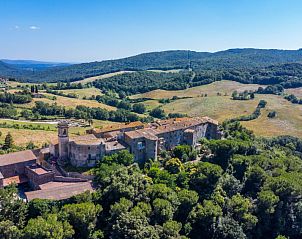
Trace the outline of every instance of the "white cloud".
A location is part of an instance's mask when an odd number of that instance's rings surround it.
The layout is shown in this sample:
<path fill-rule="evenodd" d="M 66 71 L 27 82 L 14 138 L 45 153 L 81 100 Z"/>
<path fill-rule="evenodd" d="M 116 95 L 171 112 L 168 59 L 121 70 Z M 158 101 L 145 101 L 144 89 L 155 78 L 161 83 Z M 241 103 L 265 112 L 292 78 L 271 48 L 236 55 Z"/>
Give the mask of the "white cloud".
<path fill-rule="evenodd" d="M 31 30 L 37 30 L 41 29 L 37 26 L 33 25 L 28 28 Z"/>
<path fill-rule="evenodd" d="M 17 30 L 21 28 L 17 25 L 15 25 L 14 28 L 15 29 Z"/>

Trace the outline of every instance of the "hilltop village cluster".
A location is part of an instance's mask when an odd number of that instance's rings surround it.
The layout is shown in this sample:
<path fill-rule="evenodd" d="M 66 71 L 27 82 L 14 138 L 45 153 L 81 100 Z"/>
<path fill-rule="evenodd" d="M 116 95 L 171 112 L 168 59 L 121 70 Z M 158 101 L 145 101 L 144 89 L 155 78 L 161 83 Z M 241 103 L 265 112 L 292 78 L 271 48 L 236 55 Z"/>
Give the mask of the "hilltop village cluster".
<path fill-rule="evenodd" d="M 58 123 L 58 139 L 54 142 L 50 143 L 49 147 L 38 150 L 29 150 L 3 155 L 0 156 L 0 187 L 7 186 L 13 182 L 20 184 L 27 182 L 32 190 L 25 193 L 27 200 L 31 200 L 35 198 L 58 199 L 64 199 L 88 190 L 93 190 L 91 183 L 91 178 L 65 173 L 57 169 L 56 164 L 58 161 L 68 163 L 76 167 L 91 167 L 95 165 L 97 161 L 106 155 L 110 155 L 122 150 L 129 150 L 134 156 L 135 162 L 142 163 L 149 159 L 156 159 L 158 154 L 164 150 L 170 150 L 178 145 L 185 144 L 196 147 L 200 138 L 217 139 L 221 137 L 221 133 L 218 128 L 218 122 L 208 117 L 198 117 L 192 118 L 187 117 L 164 120 L 160 120 L 149 124 L 144 124 L 140 122 L 135 122 L 113 126 L 102 129 L 88 129 L 85 135 L 79 136 L 73 138 L 69 137 L 69 124 L 66 120 Z"/>

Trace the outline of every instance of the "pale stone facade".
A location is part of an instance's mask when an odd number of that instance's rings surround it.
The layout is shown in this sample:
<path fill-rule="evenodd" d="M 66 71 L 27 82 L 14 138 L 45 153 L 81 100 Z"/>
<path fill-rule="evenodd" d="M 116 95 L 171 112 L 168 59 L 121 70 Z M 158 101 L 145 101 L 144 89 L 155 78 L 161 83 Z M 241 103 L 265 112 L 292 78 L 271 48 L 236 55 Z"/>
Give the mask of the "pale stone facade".
<path fill-rule="evenodd" d="M 139 122 L 135 122 L 117 127 L 111 127 L 107 129 L 99 130 L 89 130 L 88 134 L 74 138 L 69 138 L 68 131 L 68 125 L 65 121 L 58 124 L 58 144 L 54 143 L 50 145 L 50 152 L 52 156 L 69 161 L 73 166 L 94 166 L 98 160 L 105 156 L 127 148 L 134 156 L 136 162 L 143 162 L 149 159 L 155 159 L 161 150 L 171 150 L 176 146 L 182 144 L 187 144 L 194 147 L 198 144 L 198 140 L 204 137 L 210 139 L 215 139 L 220 137 L 217 121 L 211 119 L 207 117 L 197 118 L 181 118 L 164 120 L 145 125 Z"/>

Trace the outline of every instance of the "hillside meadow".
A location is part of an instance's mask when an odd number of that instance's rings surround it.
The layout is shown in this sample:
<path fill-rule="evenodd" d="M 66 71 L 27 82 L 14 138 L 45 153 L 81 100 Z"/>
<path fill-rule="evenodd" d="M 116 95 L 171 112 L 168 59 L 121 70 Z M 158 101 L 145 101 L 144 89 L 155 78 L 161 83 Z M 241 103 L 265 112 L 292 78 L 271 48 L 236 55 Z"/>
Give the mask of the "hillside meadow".
<path fill-rule="evenodd" d="M 259 118 L 251 121 L 241 122 L 246 127 L 254 131 L 257 135 L 262 136 L 293 135 L 293 136 L 302 137 L 302 105 L 293 104 L 285 99 L 281 96 L 273 95 L 256 95 L 255 100 L 232 100 L 231 95 L 234 90 L 241 92 L 247 90 L 255 90 L 262 85 L 252 84 L 243 84 L 232 81 L 220 81 L 205 85 L 176 91 L 156 90 L 141 94 L 130 96 L 134 99 L 141 98 L 149 98 L 149 100 L 143 102 L 146 106 L 147 110 L 151 110 L 159 106 L 163 108 L 166 113 L 184 113 L 190 116 L 209 116 L 221 122 L 225 120 L 243 115 L 248 115 L 252 113 L 261 99 L 266 100 L 267 104 L 266 108 L 261 110 L 262 114 Z M 43 101 L 51 104 L 55 103 L 67 107 L 74 108 L 78 105 L 83 105 L 91 107 L 98 107 L 113 111 L 117 108 L 91 100 L 83 100 L 84 96 L 89 97 L 101 93 L 97 88 L 83 88 L 85 89 L 60 90 L 66 94 L 73 93 L 78 95 L 79 99 L 55 95 L 42 92 L 47 98 L 34 98 L 32 103 L 15 106 L 20 110 L 24 108 L 32 108 L 35 101 Z M 17 145 L 23 146 L 31 141 L 40 146 L 44 143 L 47 143 L 56 138 L 56 130 L 54 125 L 39 123 L 42 128 L 50 128 L 50 130 L 35 130 L 8 128 L 0 128 L 2 134 L 0 141 L 3 141 L 7 132 L 11 132 Z M 294 94 L 298 97 L 302 97 L 302 88 L 286 89 L 286 94 Z M 94 127 L 103 127 L 107 125 L 114 124 L 114 122 L 94 120 Z M 71 135 L 83 134 L 87 128 L 73 127 L 71 130 Z M 159 103 L 159 99 L 168 98 L 172 99 L 173 95 L 181 98 L 166 104 Z M 6 122 L 10 124 L 34 124 L 36 123 L 14 122 L 0 119 L 0 123 Z M 276 110 L 277 116 L 272 119 L 267 117 L 268 113 Z"/>
<path fill-rule="evenodd" d="M 33 142 L 37 146 L 41 147 L 44 143 L 49 143 L 57 139 L 57 131 L 56 124 L 52 124 L 39 122 L 29 122 L 14 120 L 4 119 L 0 119 L 0 130 L 2 134 L 0 137 L 0 142 L 4 142 L 5 137 L 9 131 L 13 137 L 14 143 L 15 145 L 25 147 L 29 142 Z M 92 127 L 70 127 L 69 132 L 71 137 L 85 134 L 86 130 Z M 110 126 L 118 123 L 114 122 L 97 120 L 93 120 L 93 127 L 97 128 L 101 128 Z M 23 129 L 23 127 L 24 125 L 36 127 L 38 126 L 42 129 L 38 130 Z M 18 125 L 20 129 L 8 127 L 14 125 Z M 2 123 L 6 123 L 7 127 L 5 127 L 1 126 Z"/>
<path fill-rule="evenodd" d="M 292 94 L 299 98 L 302 98 L 302 87 L 298 87 L 298 88 L 285 89 L 285 93 L 290 94 Z"/>
<path fill-rule="evenodd" d="M 267 101 L 267 105 L 258 119 L 241 123 L 252 130 L 259 136 L 293 135 L 293 136 L 302 137 L 302 105 L 293 104 L 279 96 L 275 95 L 256 95 L 255 100 L 232 100 L 231 95 L 234 90 L 240 92 L 246 90 L 256 90 L 260 85 L 252 84 L 243 84 L 231 81 L 219 81 L 211 84 L 190 88 L 185 90 L 175 91 L 156 90 L 142 94 L 134 95 L 133 98 L 140 98 L 144 97 L 154 99 L 145 102 L 148 109 L 151 109 L 160 106 L 164 109 L 166 113 L 185 113 L 191 116 L 209 116 L 221 122 L 227 119 L 250 114 L 254 111 L 259 101 L 262 99 Z M 159 103 L 157 99 L 166 98 L 172 98 L 173 96 L 184 97 L 193 97 L 189 98 L 176 100 L 164 105 Z M 275 110 L 277 114 L 276 118 L 271 119 L 267 117 L 268 113 Z M 202 97 L 202 95 L 208 94 L 207 95 Z M 298 91 L 299 89 L 292 89 Z"/>
<path fill-rule="evenodd" d="M 79 99 L 83 99 L 83 97 L 89 98 L 90 97 L 94 95 L 94 96 L 98 95 L 102 95 L 101 91 L 98 89 L 94 87 L 89 87 L 91 88 L 75 89 L 62 90 L 58 91 L 61 92 L 65 94 L 73 94 L 77 95 Z"/>
<path fill-rule="evenodd" d="M 89 107 L 98 107 L 109 110 L 114 110 L 117 108 L 100 103 L 94 100 L 86 100 L 74 98 L 64 97 L 66 96 L 60 96 L 52 94 L 46 93 L 41 93 L 47 98 L 33 98 L 33 101 L 27 104 L 19 105 L 15 105 L 18 107 L 32 108 L 35 104 L 36 101 L 42 101 L 46 103 L 52 104 L 55 103 L 60 106 L 64 106 L 68 108 L 74 108 L 79 105 L 81 105 Z"/>

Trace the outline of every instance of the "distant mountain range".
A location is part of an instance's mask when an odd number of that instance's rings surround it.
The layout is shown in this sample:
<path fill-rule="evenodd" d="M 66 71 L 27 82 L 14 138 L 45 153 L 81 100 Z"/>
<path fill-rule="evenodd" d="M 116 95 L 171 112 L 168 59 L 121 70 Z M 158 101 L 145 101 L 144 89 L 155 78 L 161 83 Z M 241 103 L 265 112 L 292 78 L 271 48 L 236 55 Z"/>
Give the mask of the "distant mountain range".
<path fill-rule="evenodd" d="M 36 70 L 43 70 L 47 68 L 62 66 L 68 66 L 72 64 L 70 63 L 51 62 L 38 61 L 32 60 L 16 60 L 4 59 L 0 59 L 0 61 L 1 61 L 7 64 L 12 65 L 16 68 L 21 69 L 33 71 Z"/>
<path fill-rule="evenodd" d="M 33 82 L 47 82 L 70 81 L 74 81 L 93 76 L 124 70 L 133 70 L 164 69 L 185 69 L 190 67 L 194 70 L 212 70 L 227 69 L 246 69 L 263 68 L 272 65 L 290 63 L 302 63 L 302 49 L 296 50 L 257 49 L 245 48 L 247 49 L 231 49 L 214 53 L 179 50 L 145 53 L 130 57 L 120 59 L 69 65 L 65 63 L 56 63 L 29 61 L 14 61 L 8 60 L 0 61 L 0 76 L 15 78 L 22 81 Z"/>

